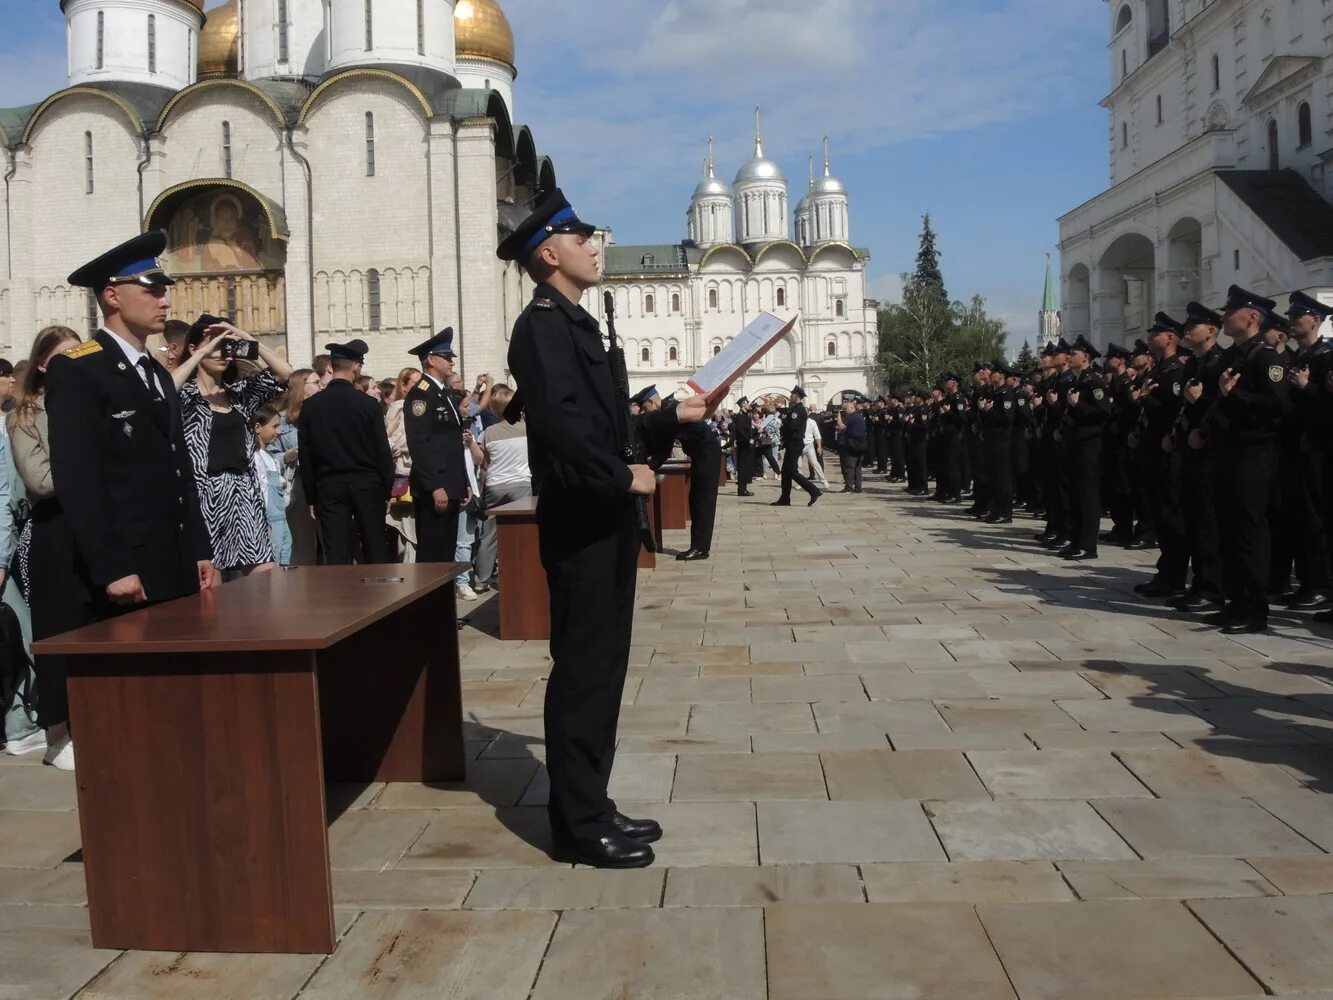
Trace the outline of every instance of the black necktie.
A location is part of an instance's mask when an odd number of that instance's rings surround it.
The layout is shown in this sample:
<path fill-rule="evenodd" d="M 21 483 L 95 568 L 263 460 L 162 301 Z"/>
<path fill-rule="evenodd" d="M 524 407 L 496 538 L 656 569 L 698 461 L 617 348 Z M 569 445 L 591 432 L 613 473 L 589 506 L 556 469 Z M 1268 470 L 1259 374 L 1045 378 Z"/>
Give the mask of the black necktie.
<path fill-rule="evenodd" d="M 147 379 L 147 387 L 156 402 L 164 401 L 157 378 L 155 366 L 149 357 L 141 357 L 137 363 L 138 367 L 142 369 Z"/>

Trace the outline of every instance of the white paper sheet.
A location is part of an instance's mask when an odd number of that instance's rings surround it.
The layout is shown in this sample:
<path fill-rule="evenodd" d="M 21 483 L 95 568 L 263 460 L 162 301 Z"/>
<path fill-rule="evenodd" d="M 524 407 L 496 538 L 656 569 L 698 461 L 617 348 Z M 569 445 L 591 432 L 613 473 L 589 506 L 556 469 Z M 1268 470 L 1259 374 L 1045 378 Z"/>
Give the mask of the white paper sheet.
<path fill-rule="evenodd" d="M 766 311 L 757 317 L 687 382 L 692 389 L 714 402 L 724 396 L 731 385 L 761 358 L 769 352 L 776 343 L 795 326 L 796 318 L 786 321 Z"/>

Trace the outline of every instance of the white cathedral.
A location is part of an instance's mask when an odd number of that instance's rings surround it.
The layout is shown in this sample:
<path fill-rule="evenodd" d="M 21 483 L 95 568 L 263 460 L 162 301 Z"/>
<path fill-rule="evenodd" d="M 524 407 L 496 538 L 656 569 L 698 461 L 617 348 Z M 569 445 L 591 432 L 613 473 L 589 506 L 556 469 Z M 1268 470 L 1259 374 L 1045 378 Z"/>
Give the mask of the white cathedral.
<path fill-rule="evenodd" d="M 496 0 L 230 0 L 205 12 L 203 0 L 61 0 L 68 36 L 68 86 L 36 105 L 0 110 L 0 353 L 17 361 L 41 327 L 57 322 L 87 333 L 98 325 L 93 299 L 64 280 L 80 262 L 142 230 L 168 231 L 168 266 L 179 279 L 172 314 L 189 321 L 202 312 L 228 316 L 305 365 L 329 342 L 361 336 L 372 346 L 366 369 L 386 378 L 411 361 L 405 351 L 445 325 L 454 326 L 464 371 L 503 374 L 511 325 L 532 294 L 527 277 L 494 257 L 500 228 L 558 182 L 552 160 L 539 154 L 533 131 L 515 122 L 515 56 L 512 29 Z M 759 308 L 802 315 L 796 333 L 746 382 L 785 392 L 794 376 L 830 391 L 865 388 L 865 369 L 874 352 L 874 313 L 863 300 L 864 253 L 848 246 L 846 197 L 831 176 L 815 185 L 797 213 L 797 240 L 790 239 L 784 176 L 759 150 L 734 185 L 740 223 L 732 233 L 733 192 L 711 177 L 700 188 L 691 211 L 691 242 L 661 249 L 606 246 L 607 280 L 622 298 L 622 332 L 634 341 L 635 376 L 682 380 Z"/>

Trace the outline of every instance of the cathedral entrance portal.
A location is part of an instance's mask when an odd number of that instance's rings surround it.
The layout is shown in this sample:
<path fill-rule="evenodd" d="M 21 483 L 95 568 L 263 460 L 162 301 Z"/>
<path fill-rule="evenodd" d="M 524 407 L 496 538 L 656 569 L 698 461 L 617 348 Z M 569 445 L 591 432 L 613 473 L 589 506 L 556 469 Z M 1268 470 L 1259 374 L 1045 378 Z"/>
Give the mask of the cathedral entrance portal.
<path fill-rule="evenodd" d="M 167 230 L 166 266 L 178 282 L 172 293 L 172 317 L 189 322 L 206 313 L 228 319 L 258 337 L 278 353 L 286 356 L 287 334 L 285 274 L 287 229 L 281 208 L 247 186 L 230 180 L 194 181 L 160 195 L 148 213 L 147 228 Z"/>

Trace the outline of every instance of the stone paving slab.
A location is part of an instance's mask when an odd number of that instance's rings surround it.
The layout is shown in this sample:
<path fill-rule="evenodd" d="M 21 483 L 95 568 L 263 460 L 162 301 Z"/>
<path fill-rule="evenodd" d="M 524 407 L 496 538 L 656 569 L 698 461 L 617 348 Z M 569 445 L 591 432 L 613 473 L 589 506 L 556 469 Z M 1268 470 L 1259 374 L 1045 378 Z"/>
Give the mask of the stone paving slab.
<path fill-rule="evenodd" d="M 1279 994 L 1317 990 L 1333 983 L 1333 896 L 1318 895 L 1276 899 L 1200 900 L 1189 903 L 1190 908 L 1267 989 Z"/>

